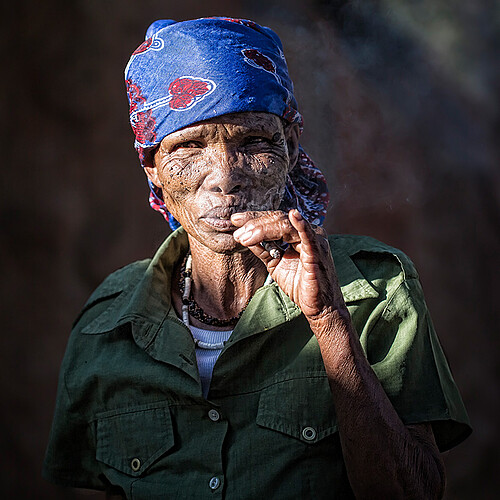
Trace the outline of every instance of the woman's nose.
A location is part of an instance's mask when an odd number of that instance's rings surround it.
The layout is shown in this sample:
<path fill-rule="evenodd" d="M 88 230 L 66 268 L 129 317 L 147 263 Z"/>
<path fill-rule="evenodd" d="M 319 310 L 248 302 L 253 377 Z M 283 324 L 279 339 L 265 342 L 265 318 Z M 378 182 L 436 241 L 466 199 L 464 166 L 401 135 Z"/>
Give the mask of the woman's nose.
<path fill-rule="evenodd" d="M 208 190 L 225 195 L 235 194 L 241 191 L 245 183 L 245 179 L 244 168 L 242 155 L 238 154 L 237 149 L 224 144 L 211 148 L 209 164 L 210 172 L 206 179 L 206 186 Z"/>

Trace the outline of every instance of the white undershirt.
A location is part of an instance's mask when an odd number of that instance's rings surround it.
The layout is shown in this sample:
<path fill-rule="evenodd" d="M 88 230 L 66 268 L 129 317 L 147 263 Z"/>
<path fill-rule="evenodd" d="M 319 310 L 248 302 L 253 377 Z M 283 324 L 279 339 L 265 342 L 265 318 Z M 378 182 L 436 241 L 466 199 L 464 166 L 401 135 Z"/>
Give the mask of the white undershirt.
<path fill-rule="evenodd" d="M 202 387 L 203 397 L 207 397 L 212 376 L 214 366 L 222 350 L 223 349 L 205 349 L 196 347 L 195 350 L 196 356 Z M 232 333 L 232 330 L 226 331 L 220 331 L 206 330 L 189 325 L 193 338 L 206 343 L 218 343 L 227 341 Z"/>

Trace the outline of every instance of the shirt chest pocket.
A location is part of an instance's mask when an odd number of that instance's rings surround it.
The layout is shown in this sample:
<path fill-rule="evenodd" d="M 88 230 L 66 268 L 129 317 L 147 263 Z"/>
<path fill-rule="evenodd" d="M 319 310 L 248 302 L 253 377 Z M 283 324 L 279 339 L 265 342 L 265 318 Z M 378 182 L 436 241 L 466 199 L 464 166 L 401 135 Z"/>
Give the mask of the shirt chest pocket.
<path fill-rule="evenodd" d="M 301 441 L 305 443 L 314 444 L 333 434 L 337 431 L 336 417 L 331 393 L 326 375 L 288 380 L 283 380 L 272 385 L 263 390 L 260 397 L 256 423 L 261 427 L 273 430 Z"/>
<path fill-rule="evenodd" d="M 171 416 L 168 406 L 142 406 L 131 409 L 119 410 L 98 414 L 96 420 L 96 459 L 113 468 L 130 476 L 135 477 L 143 475 L 159 458 L 170 450 L 174 444 L 174 439 Z"/>

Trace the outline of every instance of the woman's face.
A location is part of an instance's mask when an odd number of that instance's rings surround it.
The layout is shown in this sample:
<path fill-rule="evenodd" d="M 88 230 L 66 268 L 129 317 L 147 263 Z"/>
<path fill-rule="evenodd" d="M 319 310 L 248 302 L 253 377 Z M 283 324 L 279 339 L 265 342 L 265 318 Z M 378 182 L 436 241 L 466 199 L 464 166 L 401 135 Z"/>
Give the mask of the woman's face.
<path fill-rule="evenodd" d="M 235 212 L 277 210 L 281 202 L 290 165 L 295 163 L 298 150 L 298 129 L 297 125 L 284 127 L 281 119 L 273 114 L 261 112 L 247 112 L 230 114 L 195 124 L 173 133 L 164 138 L 154 156 L 154 165 L 146 168 L 147 175 L 154 184 L 162 189 L 166 207 L 190 235 L 215 252 L 228 253 L 240 248 L 231 235 L 236 228 L 230 223 L 230 216 Z"/>

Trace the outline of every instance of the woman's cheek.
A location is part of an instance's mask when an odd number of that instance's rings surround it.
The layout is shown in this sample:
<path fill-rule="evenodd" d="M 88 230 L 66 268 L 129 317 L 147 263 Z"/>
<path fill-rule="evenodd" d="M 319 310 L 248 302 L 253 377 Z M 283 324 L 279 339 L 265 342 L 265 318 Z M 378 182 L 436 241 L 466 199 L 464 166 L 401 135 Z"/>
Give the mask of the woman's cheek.
<path fill-rule="evenodd" d="M 247 191 L 250 195 L 247 204 L 246 209 L 259 211 L 266 210 L 274 210 L 278 209 L 282 201 L 286 184 L 286 169 L 272 172 L 270 171 L 265 175 L 256 175 L 253 180 Z"/>
<path fill-rule="evenodd" d="M 177 194 L 176 196 L 172 196 L 164 191 L 164 200 L 166 208 L 181 225 L 186 228 L 186 227 L 190 226 L 190 222 L 192 215 L 188 209 L 188 207 L 192 206 L 192 203 L 186 195 Z"/>
<path fill-rule="evenodd" d="M 247 164 L 251 167 L 248 173 L 258 181 L 270 185 L 266 187 L 285 185 L 287 174 L 289 169 L 288 158 L 285 159 L 275 154 L 262 154 L 260 155 L 256 155 L 249 158 Z"/>
<path fill-rule="evenodd" d="M 199 171 L 194 162 L 183 160 L 173 160 L 164 166 L 160 180 L 163 190 L 167 192 L 163 195 L 177 200 L 182 200 L 186 193 L 193 191 L 193 186 L 196 184 L 195 179 Z"/>

